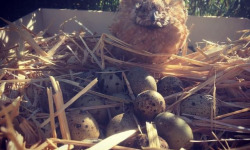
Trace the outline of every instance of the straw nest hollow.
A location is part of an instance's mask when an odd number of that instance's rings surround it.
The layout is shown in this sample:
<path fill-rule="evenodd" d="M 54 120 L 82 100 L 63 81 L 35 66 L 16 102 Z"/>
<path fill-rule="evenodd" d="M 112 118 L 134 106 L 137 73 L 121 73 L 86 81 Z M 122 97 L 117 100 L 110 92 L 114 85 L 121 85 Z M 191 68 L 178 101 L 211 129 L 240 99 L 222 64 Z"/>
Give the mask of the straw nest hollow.
<path fill-rule="evenodd" d="M 88 30 L 76 32 L 69 34 L 62 31 L 52 36 L 46 35 L 46 31 L 41 31 L 38 35 L 23 26 L 18 26 L 7 21 L 9 26 L 1 31 L 10 30 L 19 33 L 21 41 L 10 48 L 1 47 L 0 93 L 1 99 L 0 123 L 1 127 L 0 136 L 1 148 L 32 149 L 68 149 L 68 146 L 78 148 L 78 147 L 94 149 L 136 149 L 118 144 L 134 135 L 147 134 L 149 143 L 146 148 L 159 147 L 159 141 L 154 124 L 139 122 L 133 114 L 132 119 L 138 127 L 105 137 L 105 124 L 99 124 L 100 132 L 100 139 L 71 140 L 67 114 L 73 111 L 79 110 L 85 113 L 91 113 L 91 110 L 106 110 L 109 115 L 108 120 L 112 119 L 108 109 L 120 107 L 119 111 L 126 111 L 135 97 L 126 76 L 126 72 L 132 67 L 140 67 L 148 71 L 157 81 L 166 76 L 178 77 L 183 83 L 182 91 L 165 96 L 164 100 L 172 102 L 167 106 L 165 111 L 169 111 L 183 119 L 192 129 L 195 138 L 189 142 L 200 149 L 210 148 L 217 149 L 242 148 L 249 149 L 250 127 L 249 113 L 250 107 L 250 30 L 239 31 L 243 35 L 237 40 L 224 43 L 215 43 L 203 40 L 204 47 L 197 46 L 195 52 L 187 53 L 189 49 L 184 49 L 182 56 L 171 54 L 165 63 L 159 64 L 142 63 L 132 60 L 124 61 L 116 58 L 112 53 L 111 49 L 115 47 L 132 54 L 136 54 L 142 57 L 153 57 L 158 54 L 148 54 L 148 52 L 134 50 L 131 46 L 120 39 L 108 34 L 94 35 Z M 193 114 L 181 113 L 179 105 L 193 94 L 207 94 L 212 95 L 211 114 L 208 118 Z M 105 94 L 98 91 L 96 75 L 105 74 L 115 75 L 123 80 L 130 99 Z M 87 94 L 102 98 L 105 103 L 98 103 L 98 105 L 72 107 L 74 102 L 82 96 Z M 108 67 L 116 67 L 114 71 L 104 70 Z M 218 109 L 220 113 L 214 113 Z M 82 24 L 78 24 L 85 28 Z"/>

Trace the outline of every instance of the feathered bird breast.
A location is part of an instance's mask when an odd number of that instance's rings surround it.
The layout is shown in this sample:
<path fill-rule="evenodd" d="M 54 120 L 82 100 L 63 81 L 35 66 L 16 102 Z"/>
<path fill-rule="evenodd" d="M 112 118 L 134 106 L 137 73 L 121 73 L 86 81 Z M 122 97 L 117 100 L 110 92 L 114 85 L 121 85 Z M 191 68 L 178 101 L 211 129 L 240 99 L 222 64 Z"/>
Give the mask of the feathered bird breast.
<path fill-rule="evenodd" d="M 186 40 L 188 34 L 188 30 L 186 26 L 187 12 L 183 0 L 121 0 L 120 3 L 119 10 L 116 15 L 114 23 L 111 26 L 111 31 L 116 37 L 133 46 L 134 49 L 147 51 L 153 53 L 177 54 L 184 44 Z"/>

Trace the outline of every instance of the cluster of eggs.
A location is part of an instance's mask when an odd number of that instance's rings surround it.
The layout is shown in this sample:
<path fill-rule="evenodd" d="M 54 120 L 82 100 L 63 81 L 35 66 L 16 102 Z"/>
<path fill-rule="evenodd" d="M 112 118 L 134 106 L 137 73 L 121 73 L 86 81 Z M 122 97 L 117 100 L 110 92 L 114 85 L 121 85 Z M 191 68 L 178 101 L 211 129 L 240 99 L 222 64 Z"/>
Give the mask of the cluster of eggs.
<path fill-rule="evenodd" d="M 157 83 L 155 79 L 149 72 L 142 68 L 131 68 L 126 75 L 129 84 L 135 96 L 135 100 L 131 100 L 129 96 L 124 92 L 127 91 L 121 71 L 113 67 L 110 67 L 98 74 L 98 90 L 102 93 L 118 97 L 127 100 L 133 104 L 110 108 L 108 112 L 106 109 L 98 109 L 87 111 L 90 113 L 81 113 L 69 115 L 69 125 L 72 137 L 76 140 L 82 140 L 87 137 L 90 138 L 97 138 L 101 135 L 98 125 L 106 125 L 106 137 L 110 136 L 117 133 L 131 129 L 136 129 L 137 125 L 135 120 L 135 116 L 142 125 L 147 121 L 152 122 L 156 125 L 161 143 L 164 148 L 168 147 L 171 149 L 189 148 L 193 145 L 189 141 L 193 139 L 193 135 L 191 127 L 180 117 L 172 113 L 166 111 L 166 107 L 170 104 L 164 97 L 179 92 L 183 91 L 183 83 L 179 78 L 171 76 L 161 78 Z M 213 104 L 210 96 L 200 95 L 196 94 L 181 102 L 181 113 L 184 113 L 196 115 L 200 115 L 204 117 L 209 117 L 211 112 L 211 108 L 205 109 L 197 109 L 203 105 Z M 72 105 L 75 107 L 85 107 L 115 103 L 93 95 L 84 95 Z M 132 138 L 136 139 L 144 139 L 142 143 L 137 147 L 138 143 L 129 141 L 121 143 L 127 146 L 132 143 L 130 146 L 140 148 L 140 146 L 145 146 L 148 141 L 147 136 L 140 134 Z M 110 115 L 113 119 L 108 119 Z M 85 137 L 81 134 L 87 135 Z M 93 135 L 89 135 L 90 132 Z"/>

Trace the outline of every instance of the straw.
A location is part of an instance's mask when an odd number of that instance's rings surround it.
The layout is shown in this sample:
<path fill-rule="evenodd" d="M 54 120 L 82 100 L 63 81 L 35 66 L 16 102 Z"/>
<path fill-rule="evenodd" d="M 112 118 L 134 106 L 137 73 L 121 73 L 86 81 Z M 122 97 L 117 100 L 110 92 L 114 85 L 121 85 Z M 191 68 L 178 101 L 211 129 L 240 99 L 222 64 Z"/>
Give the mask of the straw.
<path fill-rule="evenodd" d="M 52 133 L 52 137 L 55 138 L 57 137 L 56 129 L 55 125 L 54 112 L 53 97 L 52 92 L 52 88 L 47 88 L 47 92 L 49 105 L 50 115 L 50 121 Z"/>
<path fill-rule="evenodd" d="M 57 110 L 58 111 L 54 114 L 55 118 L 57 116 L 62 112 L 68 107 L 75 102 L 78 98 L 84 94 L 97 83 L 97 79 L 95 79 L 90 83 L 76 95 L 70 100 L 65 104 L 60 106 Z M 50 119 L 49 118 L 43 122 L 40 126 L 41 127 L 45 126 L 48 122 L 49 124 Z M 55 85 L 55 82 L 54 83 Z"/>
<path fill-rule="evenodd" d="M 58 116 L 60 127 L 60 129 L 63 139 L 71 139 L 70 135 L 69 126 L 68 128 L 68 123 L 66 115 L 67 114 L 63 111 L 59 111 L 64 105 L 64 103 L 61 89 L 59 83 L 53 78 L 55 77 L 50 76 L 50 78 L 53 88 L 55 92 L 55 94 L 53 96 L 54 101 L 56 108 L 59 113 L 58 112 Z"/>
<path fill-rule="evenodd" d="M 121 142 L 125 140 L 137 132 L 137 130 L 128 130 L 126 131 L 122 131 L 124 132 L 117 133 L 108 137 L 100 142 L 89 148 L 86 150 L 100 150 L 100 149 L 104 150 L 108 150 L 115 146 Z"/>
<path fill-rule="evenodd" d="M 15 25 L 12 23 L 6 20 L 1 17 L 0 18 L 0 19 L 4 21 L 5 22 L 10 25 L 11 29 L 12 28 L 19 33 L 20 37 L 22 38 L 26 41 L 33 47 L 37 54 L 41 55 L 42 56 L 47 56 L 48 54 L 40 48 L 40 47 L 28 32 L 20 27 L 19 27 L 16 25 Z"/>
<path fill-rule="evenodd" d="M 149 141 L 149 147 L 152 148 L 160 148 L 160 142 L 158 136 L 157 129 L 156 131 L 156 126 L 154 124 L 147 122 L 146 121 L 146 126 L 147 134 Z"/>

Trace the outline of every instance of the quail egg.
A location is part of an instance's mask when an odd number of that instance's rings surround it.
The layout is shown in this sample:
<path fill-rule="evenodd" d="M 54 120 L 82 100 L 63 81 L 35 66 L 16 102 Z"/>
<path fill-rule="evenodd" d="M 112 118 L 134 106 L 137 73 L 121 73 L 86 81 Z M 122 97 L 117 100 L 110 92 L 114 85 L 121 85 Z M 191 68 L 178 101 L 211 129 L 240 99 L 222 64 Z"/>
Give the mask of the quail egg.
<path fill-rule="evenodd" d="M 75 81 L 79 83 L 80 86 L 85 87 L 91 82 L 89 81 L 95 80 L 93 79 L 97 78 L 97 73 L 95 73 L 99 71 L 96 69 L 90 69 L 86 71 L 84 71 L 80 74 L 76 75 L 75 80 Z M 94 87 L 92 89 L 96 91 L 98 91 L 99 90 L 97 85 L 94 85 Z"/>
<path fill-rule="evenodd" d="M 137 127 L 137 126 L 133 117 L 132 114 L 128 113 L 123 113 L 118 115 L 117 115 L 111 119 L 107 126 L 107 128 L 106 133 L 107 137 L 120 132 L 132 129 L 136 129 Z"/>
<path fill-rule="evenodd" d="M 105 100 L 100 97 L 92 95 L 84 95 L 80 97 L 73 105 L 75 107 L 83 107 L 83 106 L 87 107 L 92 106 L 105 105 Z M 108 119 L 108 114 L 106 109 L 92 109 L 94 110 L 89 110 L 89 113 L 95 118 L 98 123 L 102 124 L 106 124 Z"/>
<path fill-rule="evenodd" d="M 153 90 L 157 91 L 157 87 L 156 82 L 153 76 L 150 75 L 145 69 L 137 67 L 130 69 L 127 75 L 127 78 L 130 84 L 132 90 L 135 95 L 137 95 L 142 92 L 146 90 Z"/>
<path fill-rule="evenodd" d="M 75 112 L 72 112 L 67 116 L 68 124 L 72 140 L 78 140 L 80 141 L 89 138 L 98 138 L 100 134 L 99 128 L 97 123 L 94 118 L 93 118 L 91 114 L 87 113 L 82 113 L 79 111 Z"/>
<path fill-rule="evenodd" d="M 168 112 L 164 112 L 157 115 L 154 120 L 159 136 L 163 137 L 166 141 L 168 144 L 170 149 L 178 149 L 183 148 L 188 149 L 192 147 L 192 142 L 191 144 L 190 140 L 193 140 L 193 133 L 191 128 L 190 127 L 184 120 L 177 116 L 172 113 Z"/>
<path fill-rule="evenodd" d="M 162 78 L 157 82 L 157 88 L 158 92 L 162 94 L 162 96 L 169 96 L 169 95 L 183 91 L 183 86 L 182 82 L 179 78 L 171 76 L 167 76 Z"/>
<path fill-rule="evenodd" d="M 133 136 L 122 143 L 123 146 L 131 147 L 141 149 L 143 147 L 149 147 L 149 143 L 148 136 L 145 134 L 138 134 L 134 136 Z M 158 136 L 160 143 L 160 148 L 162 149 L 166 149 L 164 150 L 168 149 L 168 143 L 162 138 Z"/>
<path fill-rule="evenodd" d="M 143 92 L 139 94 L 138 95 L 134 103 L 134 110 L 137 117 L 141 120 L 145 120 L 149 121 L 153 119 L 154 119 L 154 117 L 160 113 L 165 111 L 166 105 L 165 106 L 165 101 L 161 94 L 155 91 L 151 90 L 148 90 Z"/>
<path fill-rule="evenodd" d="M 98 81 L 98 86 L 101 92 L 107 94 L 119 93 L 124 91 L 124 82 L 122 78 L 122 73 L 117 71 L 119 71 L 119 70 L 113 67 L 109 67 L 104 70 L 103 71 L 99 76 Z"/>
<path fill-rule="evenodd" d="M 200 117 L 210 118 L 211 116 L 211 109 L 213 105 L 213 96 L 211 95 L 199 94 L 195 94 L 187 98 L 181 103 L 180 108 L 181 113 L 189 114 L 193 115 L 202 116 Z M 218 110 L 216 106 L 216 114 L 218 114 Z"/>
<path fill-rule="evenodd" d="M 120 106 L 113 107 L 109 109 L 112 117 L 113 117 L 119 114 L 126 112 L 132 112 L 133 108 L 132 109 L 132 104 L 128 103 L 130 104 L 124 104 Z M 122 98 L 122 99 L 130 101 L 131 100 L 129 96 L 127 94 L 123 93 L 116 93 L 112 94 L 112 96 Z M 118 102 L 109 101 L 105 102 L 108 104 L 113 104 Z"/>

